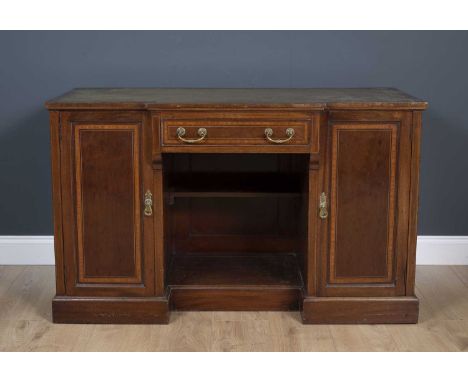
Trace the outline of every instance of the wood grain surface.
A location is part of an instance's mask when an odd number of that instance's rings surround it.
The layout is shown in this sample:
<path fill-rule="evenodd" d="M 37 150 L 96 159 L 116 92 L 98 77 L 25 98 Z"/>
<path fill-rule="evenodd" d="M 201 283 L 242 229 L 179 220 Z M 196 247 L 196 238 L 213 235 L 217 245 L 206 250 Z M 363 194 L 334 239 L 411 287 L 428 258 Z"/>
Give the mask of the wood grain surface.
<path fill-rule="evenodd" d="M 282 107 L 322 109 L 326 108 L 333 109 L 359 108 L 376 109 L 426 109 L 426 102 L 393 88 L 320 88 L 272 89 L 235 88 L 229 89 L 185 88 L 78 88 L 45 103 L 50 110 L 86 108 L 107 108 L 138 109 L 191 107 L 195 108 L 216 107 Z"/>
<path fill-rule="evenodd" d="M 55 292 L 54 277 L 54 266 L 0 266 L 0 351 L 7 351 L 468 351 L 468 266 L 418 266 L 416 273 L 416 292 L 420 300 L 420 319 L 418 325 L 302 325 L 299 312 L 172 312 L 169 325 L 72 325 L 52 324 L 50 301 Z"/>

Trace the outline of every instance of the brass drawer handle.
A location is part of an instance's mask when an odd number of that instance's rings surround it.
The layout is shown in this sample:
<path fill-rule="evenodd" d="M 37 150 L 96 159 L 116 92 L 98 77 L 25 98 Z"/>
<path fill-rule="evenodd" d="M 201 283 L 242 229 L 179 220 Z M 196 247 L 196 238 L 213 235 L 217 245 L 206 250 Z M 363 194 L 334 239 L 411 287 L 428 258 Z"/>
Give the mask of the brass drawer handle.
<path fill-rule="evenodd" d="M 187 143 L 195 143 L 200 142 L 207 136 L 207 132 L 206 128 L 199 128 L 197 132 L 200 138 L 194 139 L 190 139 L 182 138 L 185 136 L 186 132 L 185 128 L 181 127 L 178 127 L 176 131 L 177 136 L 180 141 Z"/>
<path fill-rule="evenodd" d="M 295 133 L 294 129 L 292 128 L 287 128 L 286 131 L 286 136 L 289 138 L 281 139 L 274 139 L 270 137 L 273 135 L 273 130 L 270 128 L 266 128 L 265 131 L 265 135 L 267 139 L 271 142 L 279 144 L 284 143 L 290 141 L 293 137 Z"/>
<path fill-rule="evenodd" d="M 147 216 L 151 216 L 153 212 L 152 209 L 153 202 L 152 195 L 152 194 L 148 189 L 145 194 L 144 203 L 145 208 L 144 209 L 144 215 Z"/>
<path fill-rule="evenodd" d="M 320 196 L 319 211 L 319 216 L 321 219 L 325 219 L 328 217 L 327 202 L 327 198 L 325 193 L 323 191 Z"/>

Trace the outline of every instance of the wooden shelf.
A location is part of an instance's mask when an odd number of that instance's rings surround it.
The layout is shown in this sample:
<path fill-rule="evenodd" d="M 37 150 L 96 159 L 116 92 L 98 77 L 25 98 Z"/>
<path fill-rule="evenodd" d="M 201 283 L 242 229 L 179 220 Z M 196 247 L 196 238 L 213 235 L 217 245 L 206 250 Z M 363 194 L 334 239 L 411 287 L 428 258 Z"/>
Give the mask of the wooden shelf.
<path fill-rule="evenodd" d="M 284 287 L 297 288 L 302 286 L 299 267 L 295 254 L 276 253 L 254 254 L 244 253 L 240 254 L 196 254 L 174 255 L 169 275 L 168 283 L 171 287 L 180 286 L 195 286 L 240 287 Z"/>
<path fill-rule="evenodd" d="M 169 175 L 168 190 L 169 196 L 173 198 L 182 197 L 300 197 L 301 193 L 302 182 L 301 174 L 287 173 L 179 173 Z"/>
<path fill-rule="evenodd" d="M 248 198 L 283 197 L 288 198 L 300 197 L 301 193 L 290 193 L 258 192 L 248 192 L 236 191 L 238 192 L 216 191 L 173 191 L 169 192 L 169 196 L 175 198 L 212 198 L 217 197 L 230 198 L 237 198 L 239 197 Z"/>

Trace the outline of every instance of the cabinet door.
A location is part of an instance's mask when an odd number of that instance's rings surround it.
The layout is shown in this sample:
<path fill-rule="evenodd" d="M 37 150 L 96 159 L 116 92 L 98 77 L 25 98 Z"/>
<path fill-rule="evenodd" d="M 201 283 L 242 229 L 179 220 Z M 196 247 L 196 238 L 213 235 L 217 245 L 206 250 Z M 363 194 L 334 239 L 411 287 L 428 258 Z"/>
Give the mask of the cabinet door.
<path fill-rule="evenodd" d="M 321 294 L 327 296 L 392 296 L 405 294 L 405 274 L 408 245 L 408 222 L 411 150 L 411 112 L 334 112 L 330 115 L 327 162 L 329 217 L 322 223 L 328 225 L 325 254 L 322 260 L 322 271 Z"/>
<path fill-rule="evenodd" d="M 66 295 L 101 296 L 128 296 L 149 295 L 154 293 L 153 268 L 154 264 L 153 217 L 144 215 L 144 197 L 146 190 L 152 190 L 150 130 L 143 113 L 117 112 L 63 112 L 61 116 L 61 154 L 64 257 L 66 288 Z"/>

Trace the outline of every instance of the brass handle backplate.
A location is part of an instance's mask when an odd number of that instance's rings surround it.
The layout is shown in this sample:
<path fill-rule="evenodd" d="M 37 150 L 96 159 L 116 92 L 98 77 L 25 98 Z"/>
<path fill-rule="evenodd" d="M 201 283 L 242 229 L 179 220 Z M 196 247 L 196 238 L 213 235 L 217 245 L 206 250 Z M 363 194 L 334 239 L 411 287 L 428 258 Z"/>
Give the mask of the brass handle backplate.
<path fill-rule="evenodd" d="M 328 217 L 327 202 L 327 198 L 325 193 L 323 191 L 320 196 L 319 212 L 319 216 L 321 219 L 325 219 Z"/>
<path fill-rule="evenodd" d="M 152 194 L 148 189 L 145 194 L 144 203 L 145 206 L 144 211 L 144 215 L 147 216 L 151 216 L 153 212 L 152 207 L 153 203 Z"/>
<path fill-rule="evenodd" d="M 294 129 L 292 128 L 287 128 L 286 131 L 286 136 L 289 138 L 281 139 L 274 139 L 270 137 L 273 135 L 273 130 L 270 128 L 266 128 L 264 132 L 266 137 L 270 142 L 278 144 L 284 143 L 290 141 L 293 137 L 295 133 Z"/>
<path fill-rule="evenodd" d="M 207 132 L 206 128 L 199 128 L 197 132 L 197 133 L 200 138 L 192 139 L 182 138 L 185 136 L 186 132 L 185 128 L 182 127 L 178 127 L 176 131 L 177 136 L 180 141 L 187 143 L 194 143 L 201 142 L 207 136 Z"/>

